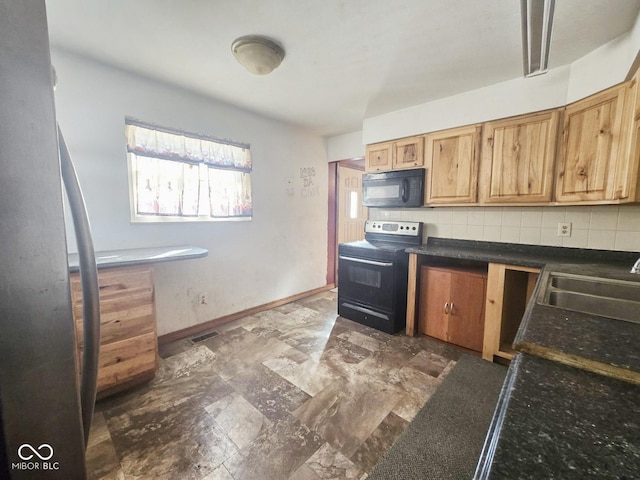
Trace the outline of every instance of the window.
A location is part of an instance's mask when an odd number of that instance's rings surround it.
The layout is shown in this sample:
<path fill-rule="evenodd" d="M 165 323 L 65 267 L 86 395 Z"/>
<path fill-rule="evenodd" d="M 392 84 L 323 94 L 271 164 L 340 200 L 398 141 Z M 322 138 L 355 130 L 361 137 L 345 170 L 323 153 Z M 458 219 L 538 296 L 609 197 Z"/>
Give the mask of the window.
<path fill-rule="evenodd" d="M 358 217 L 358 209 L 359 205 L 358 198 L 358 192 L 356 191 L 351 191 L 350 194 L 350 219 L 357 219 Z"/>
<path fill-rule="evenodd" d="M 127 147 L 129 167 L 131 219 L 136 222 L 239 220 L 252 218 L 251 172 L 252 168 L 250 146 L 162 128 L 127 119 L 126 124 Z"/>

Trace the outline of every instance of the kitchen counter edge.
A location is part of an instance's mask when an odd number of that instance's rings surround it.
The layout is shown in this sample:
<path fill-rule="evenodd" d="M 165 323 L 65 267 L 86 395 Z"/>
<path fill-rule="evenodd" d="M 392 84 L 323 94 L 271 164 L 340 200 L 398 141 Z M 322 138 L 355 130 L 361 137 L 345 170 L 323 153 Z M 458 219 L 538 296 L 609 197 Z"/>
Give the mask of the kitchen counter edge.
<path fill-rule="evenodd" d="M 95 251 L 96 262 L 98 269 L 122 267 L 176 261 L 193 259 L 206 257 L 208 254 L 208 250 L 200 247 L 185 245 L 180 246 L 154 247 L 101 251 Z M 78 253 L 72 253 L 68 255 L 69 272 L 79 272 Z"/>

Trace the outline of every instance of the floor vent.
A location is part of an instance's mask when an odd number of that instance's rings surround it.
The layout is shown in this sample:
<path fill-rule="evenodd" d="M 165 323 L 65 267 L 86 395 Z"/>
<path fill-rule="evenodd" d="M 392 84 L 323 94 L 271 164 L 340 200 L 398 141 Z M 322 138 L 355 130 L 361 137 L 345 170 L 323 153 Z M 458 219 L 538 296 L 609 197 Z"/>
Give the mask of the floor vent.
<path fill-rule="evenodd" d="M 219 333 L 216 331 L 210 331 L 195 337 L 193 337 L 190 339 L 192 343 L 196 343 L 201 342 L 207 339 L 218 335 Z"/>

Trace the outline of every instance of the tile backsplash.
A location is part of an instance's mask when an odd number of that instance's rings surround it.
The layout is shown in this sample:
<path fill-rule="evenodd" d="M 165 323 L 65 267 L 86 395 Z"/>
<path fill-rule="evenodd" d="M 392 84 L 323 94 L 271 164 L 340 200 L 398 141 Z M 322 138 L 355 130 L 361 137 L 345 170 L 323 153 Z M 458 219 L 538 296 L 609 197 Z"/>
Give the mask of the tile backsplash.
<path fill-rule="evenodd" d="M 439 207 L 412 209 L 387 209 L 369 208 L 369 218 L 373 220 L 400 220 L 425 222 L 426 236 L 512 243 L 586 248 L 640 252 L 640 205 L 628 205 L 616 206 L 604 205 L 599 206 L 541 207 Z M 572 223 L 571 237 L 557 237 L 558 223 Z"/>

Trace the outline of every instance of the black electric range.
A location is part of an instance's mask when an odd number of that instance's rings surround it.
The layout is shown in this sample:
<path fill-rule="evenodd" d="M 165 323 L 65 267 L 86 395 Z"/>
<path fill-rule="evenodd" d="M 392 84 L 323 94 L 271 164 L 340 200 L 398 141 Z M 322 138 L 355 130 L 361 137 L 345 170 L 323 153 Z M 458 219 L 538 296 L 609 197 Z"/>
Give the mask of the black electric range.
<path fill-rule="evenodd" d="M 406 311 L 408 264 L 408 255 L 405 248 L 422 244 L 422 234 L 423 226 L 421 222 L 369 221 L 365 221 L 365 240 L 339 244 L 338 249 L 338 314 L 346 318 L 391 334 L 403 329 L 406 322 Z"/>

